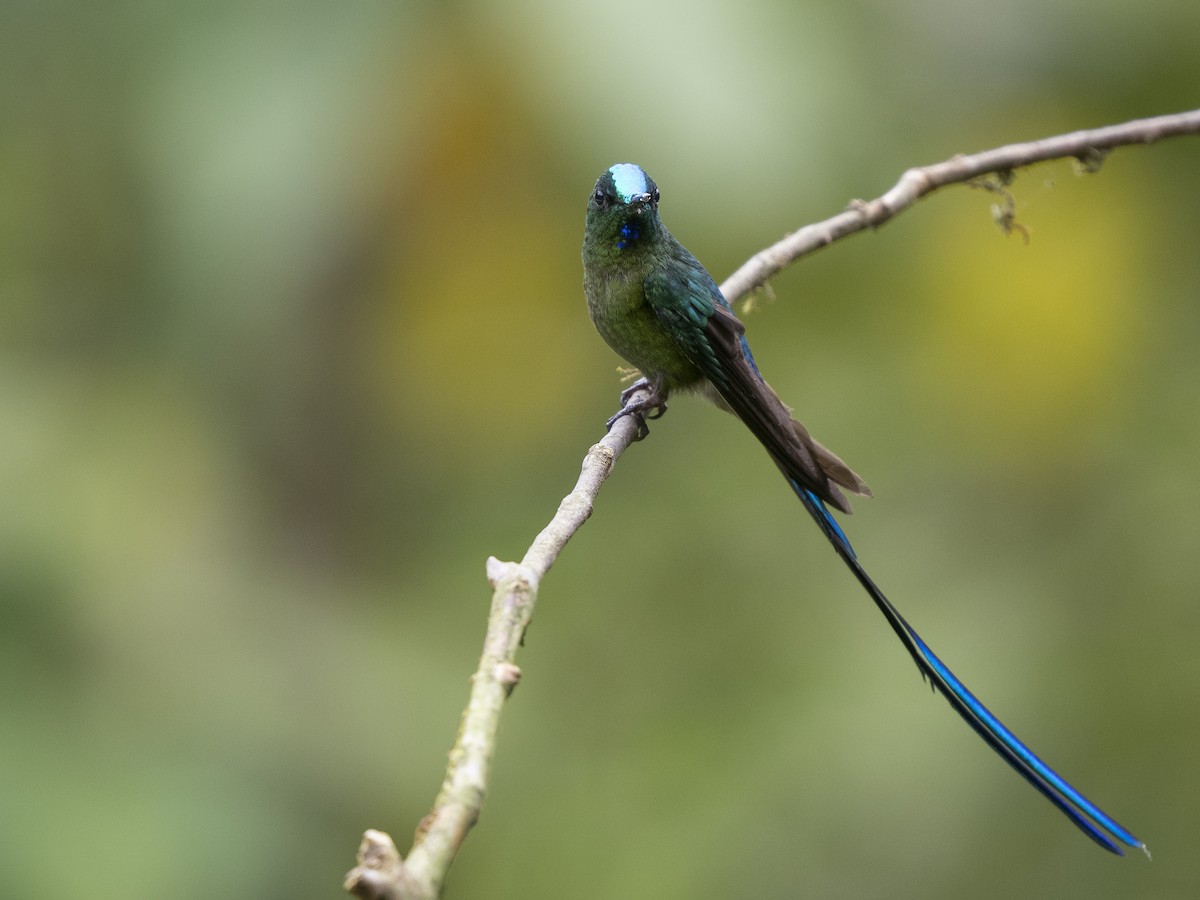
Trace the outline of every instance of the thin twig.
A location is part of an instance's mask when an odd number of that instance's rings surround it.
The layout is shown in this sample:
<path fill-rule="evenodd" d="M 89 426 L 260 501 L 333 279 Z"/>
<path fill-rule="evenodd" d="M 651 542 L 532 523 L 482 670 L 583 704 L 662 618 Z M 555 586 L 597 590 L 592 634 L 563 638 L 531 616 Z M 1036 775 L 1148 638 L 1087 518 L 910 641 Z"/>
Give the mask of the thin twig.
<path fill-rule="evenodd" d="M 486 791 L 502 705 L 521 677 L 514 658 L 533 612 L 540 582 L 568 541 L 590 516 L 595 498 L 616 461 L 635 438 L 638 427 L 630 416 L 618 420 L 608 434 L 587 452 L 578 481 L 546 528 L 538 535 L 520 563 L 487 559 L 487 576 L 494 590 L 483 652 L 440 794 L 430 814 L 420 823 L 408 858 L 403 860 L 388 834 L 368 829 L 359 848 L 358 866 L 346 875 L 345 888 L 355 896 L 379 900 L 433 900 L 439 896 L 449 868 L 465 836 L 478 819 Z M 1200 133 L 1200 110 L 1011 145 L 907 171 L 890 191 L 873 201 L 855 201 L 845 213 L 803 228 L 751 258 L 720 287 L 731 304 L 798 259 L 858 231 L 878 227 L 940 187 L 998 173 L 1005 180 L 1014 169 L 1051 159 L 1074 158 L 1093 171 L 1107 151 L 1122 145 L 1151 143 L 1167 137 Z"/>
<path fill-rule="evenodd" d="M 520 563 L 487 559 L 487 576 L 494 590 L 482 657 L 472 680 L 471 692 L 441 790 L 431 813 L 420 823 L 408 859 L 402 859 L 389 835 L 373 829 L 365 833 L 358 854 L 358 866 L 346 875 L 345 889 L 356 896 L 376 900 L 429 900 L 438 897 L 447 872 L 465 836 L 477 820 L 487 788 L 501 709 L 522 674 L 514 661 L 535 605 L 539 583 L 567 542 L 590 516 L 595 498 L 616 461 L 637 435 L 637 424 L 630 416 L 618 420 L 604 438 L 587 452 L 575 487 L 561 502 L 554 517 L 533 542 Z"/>
<path fill-rule="evenodd" d="M 773 276 L 797 260 L 852 234 L 879 227 L 939 187 L 968 182 L 990 173 L 1007 174 L 1018 168 L 1053 159 L 1076 158 L 1088 171 L 1095 171 L 1107 151 L 1123 145 L 1149 144 L 1168 137 L 1200 133 L 1200 109 L 1051 137 L 1036 141 L 1009 145 L 968 156 L 957 156 L 943 162 L 906 171 L 894 187 L 880 197 L 870 201 L 853 201 L 847 210 L 826 220 L 806 226 L 753 256 L 721 285 L 722 292 L 731 304 L 764 285 Z"/>

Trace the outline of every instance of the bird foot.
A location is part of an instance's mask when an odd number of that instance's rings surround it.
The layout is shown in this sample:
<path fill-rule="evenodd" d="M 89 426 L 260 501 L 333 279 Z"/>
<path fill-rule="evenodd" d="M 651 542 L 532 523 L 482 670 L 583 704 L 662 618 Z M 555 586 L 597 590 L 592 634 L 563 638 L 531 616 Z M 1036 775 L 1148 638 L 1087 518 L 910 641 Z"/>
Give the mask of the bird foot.
<path fill-rule="evenodd" d="M 610 429 L 621 417 L 634 416 L 638 429 L 634 441 L 640 441 L 649 435 L 646 419 L 659 419 L 667 410 L 666 395 L 646 378 L 641 378 L 621 393 L 620 398 L 622 405 L 621 410 L 607 420 L 606 427 Z M 649 396 L 635 402 L 629 402 L 632 395 L 640 391 L 649 391 Z"/>

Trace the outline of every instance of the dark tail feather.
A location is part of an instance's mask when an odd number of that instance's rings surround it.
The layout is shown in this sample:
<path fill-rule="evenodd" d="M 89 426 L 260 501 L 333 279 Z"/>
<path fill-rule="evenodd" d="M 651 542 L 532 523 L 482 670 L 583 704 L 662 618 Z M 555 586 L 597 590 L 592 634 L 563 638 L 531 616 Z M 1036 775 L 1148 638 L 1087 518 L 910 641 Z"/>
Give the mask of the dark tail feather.
<path fill-rule="evenodd" d="M 868 497 L 872 496 L 871 490 L 862 478 L 834 453 L 814 439 L 800 422 L 792 418 L 793 428 L 801 442 L 808 447 L 820 469 L 831 481 L 854 494 Z M 849 514 L 850 510 L 847 504 L 842 510 Z"/>
<path fill-rule="evenodd" d="M 845 534 L 819 497 L 790 478 L 794 490 L 836 551 L 875 603 L 913 658 L 922 674 L 947 700 L 952 707 L 992 749 L 1096 843 L 1115 854 L 1124 856 L 1124 851 L 1114 841 L 1148 852 L 1144 844 L 1056 773 L 1027 747 L 978 700 L 929 648 L 886 597 L 861 566 Z"/>

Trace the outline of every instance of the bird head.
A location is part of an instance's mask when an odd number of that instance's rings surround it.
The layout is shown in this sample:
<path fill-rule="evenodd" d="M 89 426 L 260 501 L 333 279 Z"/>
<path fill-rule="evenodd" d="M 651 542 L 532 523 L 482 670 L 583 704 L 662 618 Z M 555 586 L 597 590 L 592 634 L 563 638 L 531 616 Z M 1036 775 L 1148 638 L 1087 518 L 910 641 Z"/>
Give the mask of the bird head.
<path fill-rule="evenodd" d="M 588 236 L 621 251 L 631 250 L 644 245 L 647 240 L 657 235 L 660 227 L 658 215 L 659 190 L 653 180 L 638 166 L 630 163 L 621 163 L 612 166 L 598 179 L 588 204 L 586 228 Z"/>

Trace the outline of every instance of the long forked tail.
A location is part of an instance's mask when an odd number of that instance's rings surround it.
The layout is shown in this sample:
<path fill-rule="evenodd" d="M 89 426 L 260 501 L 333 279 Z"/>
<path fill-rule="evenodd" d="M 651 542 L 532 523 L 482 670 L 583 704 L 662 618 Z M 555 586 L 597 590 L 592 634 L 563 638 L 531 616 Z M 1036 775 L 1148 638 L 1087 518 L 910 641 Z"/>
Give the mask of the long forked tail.
<path fill-rule="evenodd" d="M 951 706 L 991 748 L 1093 840 L 1110 852 L 1123 857 L 1124 852 L 1118 843 L 1148 852 L 1145 844 L 1114 820 L 1042 761 L 986 708 L 930 649 L 862 568 L 846 536 L 820 498 L 794 480 L 789 479 L 794 490 L 836 551 L 875 603 L 912 656 L 923 676 L 944 696 Z"/>

